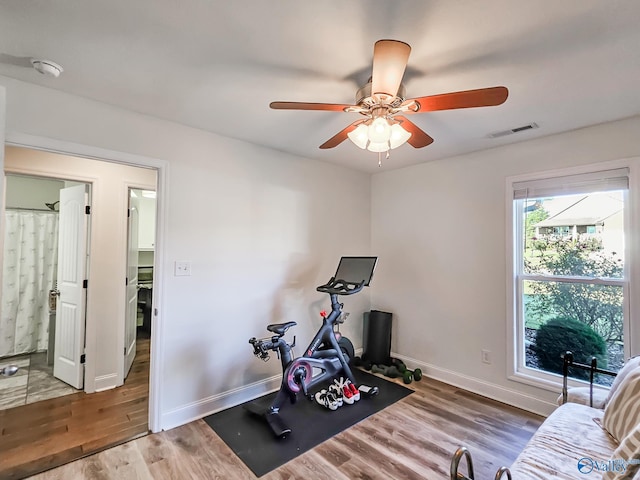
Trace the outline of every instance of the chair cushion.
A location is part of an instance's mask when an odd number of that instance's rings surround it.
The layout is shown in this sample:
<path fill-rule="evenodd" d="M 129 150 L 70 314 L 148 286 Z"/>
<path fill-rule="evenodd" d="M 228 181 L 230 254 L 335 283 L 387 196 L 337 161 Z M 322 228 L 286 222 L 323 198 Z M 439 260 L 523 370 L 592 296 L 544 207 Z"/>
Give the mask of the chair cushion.
<path fill-rule="evenodd" d="M 510 468 L 513 480 L 575 480 L 584 476 L 584 480 L 598 480 L 595 474 L 590 476 L 581 474 L 577 467 L 582 458 L 596 459 L 604 463 L 619 445 L 608 433 L 597 425 L 597 420 L 602 419 L 603 411 L 575 403 L 567 403 L 557 409 L 544 421 Z"/>
<path fill-rule="evenodd" d="M 567 392 L 567 402 L 577 403 L 589 406 L 590 404 L 590 387 L 575 387 L 573 388 L 569 388 Z M 598 388 L 594 388 L 593 393 L 593 408 L 604 409 L 608 392 Z M 562 405 L 562 393 L 557 400 L 558 405 Z"/>
<path fill-rule="evenodd" d="M 605 407 L 602 424 L 606 431 L 614 437 L 620 443 L 640 422 L 640 369 L 635 369 L 625 376 L 625 377 L 618 387 Z"/>

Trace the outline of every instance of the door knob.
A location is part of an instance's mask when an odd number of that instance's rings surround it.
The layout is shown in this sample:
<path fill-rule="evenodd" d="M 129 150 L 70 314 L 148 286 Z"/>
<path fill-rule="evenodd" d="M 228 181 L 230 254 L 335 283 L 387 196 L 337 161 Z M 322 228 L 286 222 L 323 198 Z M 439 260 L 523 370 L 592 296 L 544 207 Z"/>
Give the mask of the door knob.
<path fill-rule="evenodd" d="M 60 295 L 60 291 L 56 289 L 54 291 L 53 289 L 49 291 L 49 308 L 51 311 L 55 311 L 57 306 L 57 299 Z"/>

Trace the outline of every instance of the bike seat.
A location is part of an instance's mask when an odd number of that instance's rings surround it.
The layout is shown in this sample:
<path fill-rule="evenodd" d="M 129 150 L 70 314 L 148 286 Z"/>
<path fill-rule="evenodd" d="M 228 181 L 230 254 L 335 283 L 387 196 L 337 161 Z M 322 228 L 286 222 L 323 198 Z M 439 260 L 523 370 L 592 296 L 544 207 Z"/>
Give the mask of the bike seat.
<path fill-rule="evenodd" d="M 290 322 L 275 324 L 271 324 L 267 326 L 267 330 L 281 336 L 284 335 L 289 328 L 298 324 L 294 321 L 290 321 Z"/>

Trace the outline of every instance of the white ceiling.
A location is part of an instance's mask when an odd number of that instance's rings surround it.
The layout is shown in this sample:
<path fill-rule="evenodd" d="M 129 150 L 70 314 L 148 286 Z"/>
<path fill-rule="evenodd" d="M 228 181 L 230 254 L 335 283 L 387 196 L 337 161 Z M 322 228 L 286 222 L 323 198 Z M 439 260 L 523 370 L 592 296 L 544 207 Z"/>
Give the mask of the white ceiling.
<path fill-rule="evenodd" d="M 538 137 L 640 114 L 640 2 L 633 0 L 456 0 L 320 0 L 120 0 L 98 1 L 76 0 L 0 0 L 0 74 L 298 155 L 372 172 L 377 171 L 377 154 L 360 150 L 348 141 L 329 151 L 317 147 L 360 115 L 335 112 L 270 110 L 268 104 L 274 100 L 338 103 L 354 103 L 355 92 L 370 76 L 374 41 L 388 37 L 410 43 L 412 50 L 404 80 L 407 98 L 501 85 L 507 86 L 511 94 L 502 106 L 415 114 L 410 119 L 436 140 L 432 145 L 416 150 L 407 144 L 391 152 L 391 158 L 382 162 L 386 170 Z M 45 58 L 63 65 L 65 72 L 57 79 L 46 77 L 28 67 L 30 57 Z M 541 128 L 493 140 L 487 134 L 521 126 L 535 121 Z"/>

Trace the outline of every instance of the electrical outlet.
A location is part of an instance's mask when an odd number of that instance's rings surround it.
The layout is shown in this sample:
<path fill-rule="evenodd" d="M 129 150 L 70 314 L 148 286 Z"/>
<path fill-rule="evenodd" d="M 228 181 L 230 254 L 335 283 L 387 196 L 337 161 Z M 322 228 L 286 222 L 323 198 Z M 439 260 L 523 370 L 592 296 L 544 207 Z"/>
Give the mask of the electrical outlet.
<path fill-rule="evenodd" d="M 487 364 L 491 364 L 491 351 L 487 350 L 482 350 L 481 353 L 481 358 L 483 363 Z"/>
<path fill-rule="evenodd" d="M 191 263 L 189 262 L 175 262 L 174 272 L 174 276 L 190 276 L 191 274 Z"/>

